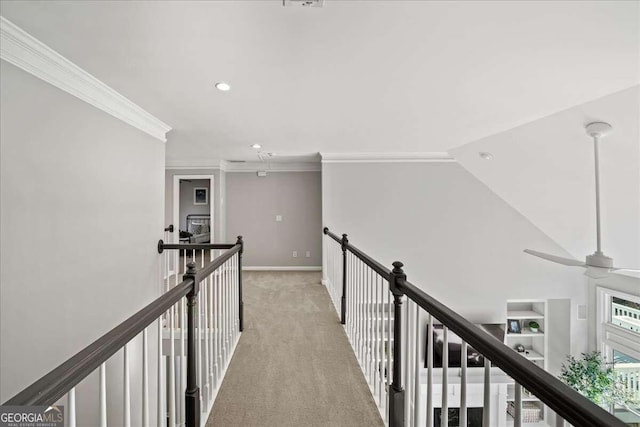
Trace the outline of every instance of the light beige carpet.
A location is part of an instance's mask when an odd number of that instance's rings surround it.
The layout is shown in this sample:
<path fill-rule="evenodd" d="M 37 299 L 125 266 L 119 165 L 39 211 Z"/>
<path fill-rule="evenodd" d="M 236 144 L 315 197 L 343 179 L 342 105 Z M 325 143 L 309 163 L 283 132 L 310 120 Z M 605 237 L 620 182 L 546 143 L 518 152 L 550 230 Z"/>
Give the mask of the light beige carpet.
<path fill-rule="evenodd" d="M 225 377 L 207 425 L 216 427 L 287 426 L 383 426 L 382 420 L 337 315 L 324 286 L 320 284 L 320 272 L 244 272 L 244 286 L 245 328 Z"/>

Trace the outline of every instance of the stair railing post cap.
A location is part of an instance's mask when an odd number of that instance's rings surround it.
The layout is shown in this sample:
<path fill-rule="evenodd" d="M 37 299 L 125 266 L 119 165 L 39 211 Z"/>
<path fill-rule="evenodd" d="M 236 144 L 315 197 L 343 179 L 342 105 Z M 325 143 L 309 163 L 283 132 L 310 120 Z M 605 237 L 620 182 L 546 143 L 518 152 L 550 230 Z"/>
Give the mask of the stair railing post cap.
<path fill-rule="evenodd" d="M 194 261 L 190 261 L 192 262 L 187 263 L 187 270 L 185 274 L 188 275 L 194 275 L 198 272 L 197 271 L 196 269 L 197 265 Z"/>

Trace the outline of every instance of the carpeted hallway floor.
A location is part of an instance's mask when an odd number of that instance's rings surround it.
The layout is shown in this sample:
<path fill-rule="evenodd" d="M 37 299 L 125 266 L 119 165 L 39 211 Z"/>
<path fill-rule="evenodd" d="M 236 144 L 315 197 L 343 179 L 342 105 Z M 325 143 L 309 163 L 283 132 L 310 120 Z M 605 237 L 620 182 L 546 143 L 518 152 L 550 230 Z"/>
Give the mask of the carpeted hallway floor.
<path fill-rule="evenodd" d="M 320 272 L 244 272 L 243 285 L 245 316 L 245 328 L 227 372 L 207 424 L 212 427 L 291 426 L 338 426 L 342 427 L 359 426 L 375 427 L 383 424 L 362 373 L 324 286 L 320 284 Z"/>

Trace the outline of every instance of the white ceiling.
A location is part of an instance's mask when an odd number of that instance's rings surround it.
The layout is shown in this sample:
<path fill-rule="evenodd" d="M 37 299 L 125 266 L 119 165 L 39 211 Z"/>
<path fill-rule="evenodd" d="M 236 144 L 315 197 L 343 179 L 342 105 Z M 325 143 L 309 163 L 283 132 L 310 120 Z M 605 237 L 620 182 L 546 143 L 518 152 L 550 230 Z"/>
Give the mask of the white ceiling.
<path fill-rule="evenodd" d="M 573 108 L 455 149 L 451 152 L 461 164 L 570 253 L 580 260 L 596 250 L 594 160 L 592 139 L 584 132 L 584 125 L 593 121 L 606 121 L 613 125 L 614 131 L 600 142 L 600 154 L 603 251 L 614 259 L 616 266 L 640 268 L 640 85 Z M 489 161 L 480 159 L 479 152 L 491 152 L 495 158 Z"/>
<path fill-rule="evenodd" d="M 280 0 L 229 2 L 79 2 L 1 2 L 1 14 L 174 128 L 168 135 L 167 162 L 171 165 L 204 165 L 219 159 L 256 159 L 249 145 L 260 142 L 266 151 L 277 151 L 279 160 L 295 155 L 295 161 L 314 158 L 313 153 L 394 152 L 442 152 L 631 86 L 639 82 L 638 1 L 577 2 L 506 2 L 326 1 L 323 8 L 283 8 Z M 214 89 L 213 84 L 221 79 L 230 83 L 233 89 L 225 94 Z"/>

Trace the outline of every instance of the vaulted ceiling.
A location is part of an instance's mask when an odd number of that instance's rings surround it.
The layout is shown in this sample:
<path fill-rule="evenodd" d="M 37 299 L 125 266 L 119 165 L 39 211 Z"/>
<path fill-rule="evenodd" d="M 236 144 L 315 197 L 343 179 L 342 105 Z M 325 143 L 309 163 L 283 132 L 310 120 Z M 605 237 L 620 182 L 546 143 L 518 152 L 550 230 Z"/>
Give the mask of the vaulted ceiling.
<path fill-rule="evenodd" d="M 1 1 L 2 15 L 174 128 L 167 141 L 167 165 L 204 166 L 223 160 L 258 160 L 250 145 L 258 142 L 281 161 L 317 160 L 317 153 L 452 153 L 461 164 L 577 258 L 594 251 L 593 176 L 589 141 L 582 128 L 590 120 L 609 120 L 617 130 L 602 147 L 604 249 L 620 263 L 630 266 L 640 265 L 640 94 L 637 86 L 640 81 L 640 1 L 351 1 L 325 0 L 323 8 L 283 7 L 281 0 L 252 1 L 128 1 Z M 231 91 L 222 93 L 213 87 L 218 80 L 230 83 Z M 491 163 L 478 158 L 479 150 L 494 153 Z"/>
<path fill-rule="evenodd" d="M 2 15 L 173 127 L 167 146 L 168 163 L 202 165 L 214 159 L 256 159 L 249 145 L 257 142 L 282 157 L 297 155 L 299 160 L 318 152 L 442 152 L 614 92 L 638 83 L 638 2 L 623 1 L 435 2 L 425 1 L 348 1 L 326 0 L 323 8 L 283 7 L 280 0 L 253 1 L 169 2 L 62 1 L 2 2 Z M 213 87 L 216 81 L 230 82 L 232 90 L 223 94 Z"/>

